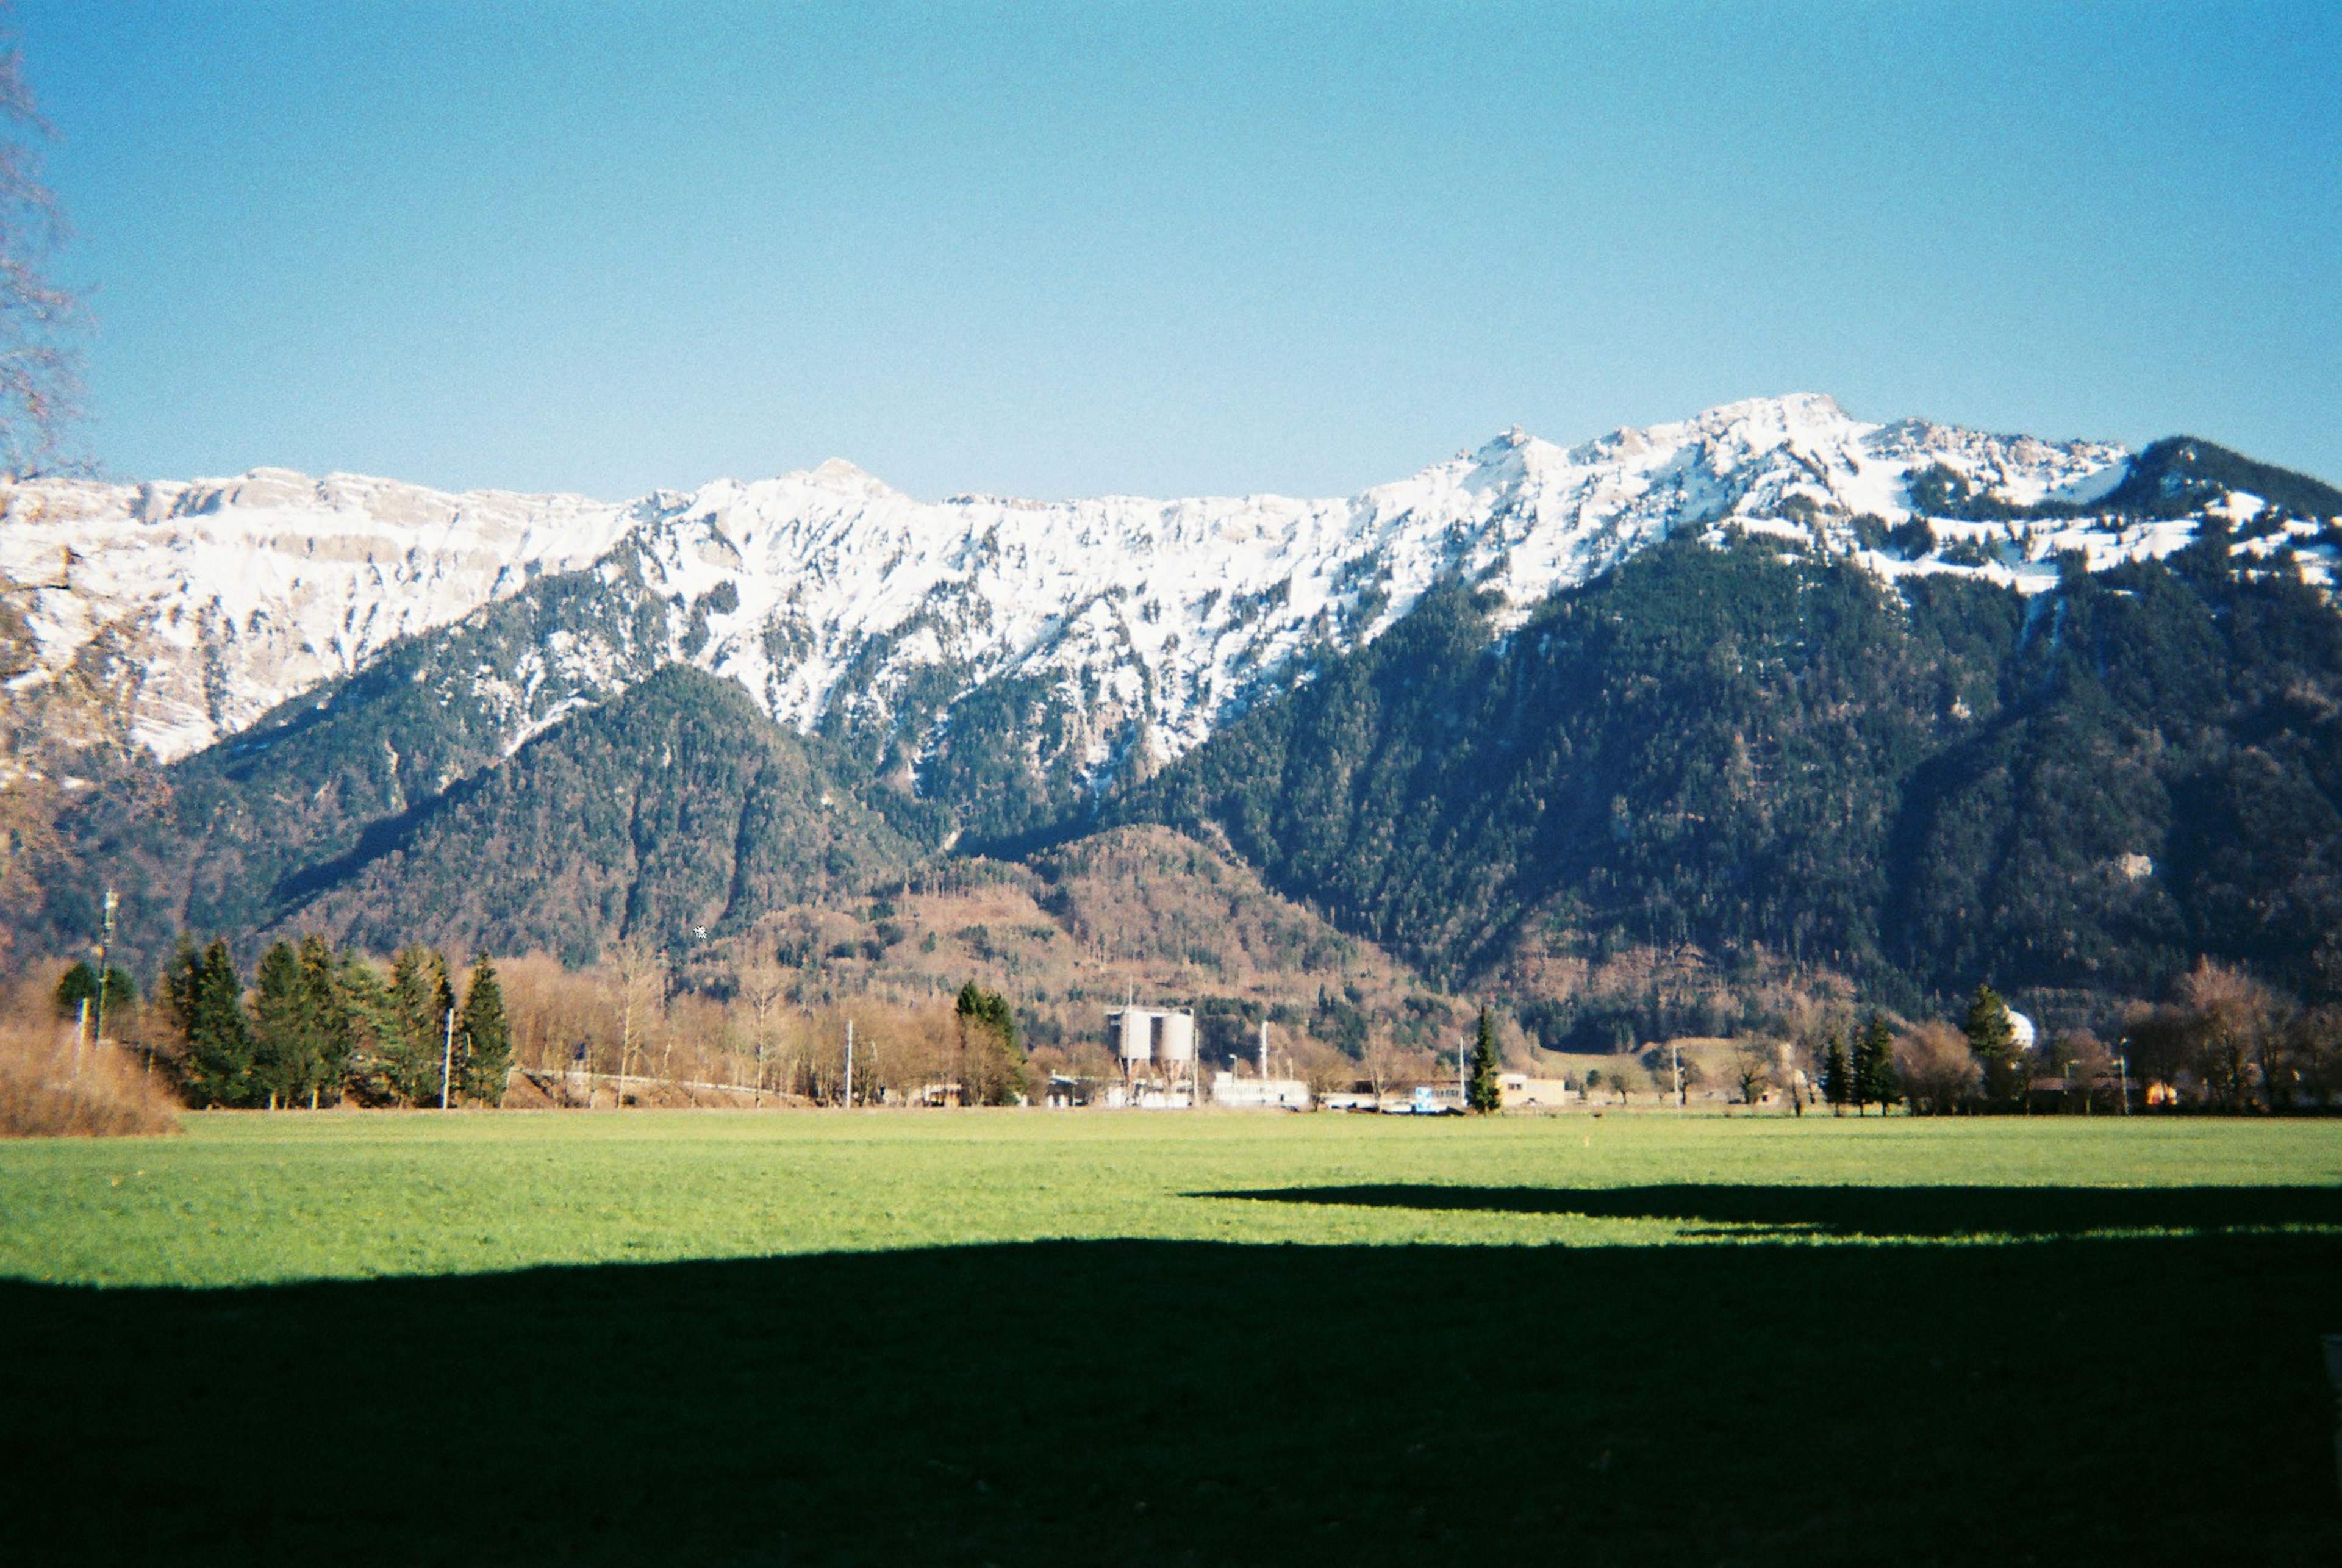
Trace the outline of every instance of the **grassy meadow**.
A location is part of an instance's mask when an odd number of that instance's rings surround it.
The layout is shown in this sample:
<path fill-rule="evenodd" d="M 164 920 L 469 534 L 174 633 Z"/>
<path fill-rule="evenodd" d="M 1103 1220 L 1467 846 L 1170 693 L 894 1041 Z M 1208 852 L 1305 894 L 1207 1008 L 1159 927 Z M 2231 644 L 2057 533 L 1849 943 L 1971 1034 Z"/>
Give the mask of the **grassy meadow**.
<path fill-rule="evenodd" d="M 2334 1562 L 2342 1549 L 2319 1333 L 2342 1331 L 2342 1123 L 2227 1120 L 1678 1118 L 1659 1113 L 1484 1121 L 1021 1113 L 629 1114 L 191 1115 L 185 1137 L 0 1144 L 0 1320 L 17 1353 L 0 1410 L 0 1488 L 21 1562 L 1363 1563 L 1483 1558 L 1596 1563 Z"/>

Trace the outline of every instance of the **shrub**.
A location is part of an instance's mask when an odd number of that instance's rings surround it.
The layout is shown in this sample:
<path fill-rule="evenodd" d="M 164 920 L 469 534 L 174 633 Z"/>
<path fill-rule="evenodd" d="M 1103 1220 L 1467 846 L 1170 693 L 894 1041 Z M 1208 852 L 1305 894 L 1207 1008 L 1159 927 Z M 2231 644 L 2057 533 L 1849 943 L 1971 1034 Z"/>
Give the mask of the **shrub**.
<path fill-rule="evenodd" d="M 142 1074 L 140 1064 L 117 1046 L 96 1048 L 84 1044 L 76 1058 L 74 1030 L 11 1022 L 0 1024 L 0 1136 L 102 1136 L 169 1134 L 178 1131 L 178 1106 L 163 1083 Z"/>

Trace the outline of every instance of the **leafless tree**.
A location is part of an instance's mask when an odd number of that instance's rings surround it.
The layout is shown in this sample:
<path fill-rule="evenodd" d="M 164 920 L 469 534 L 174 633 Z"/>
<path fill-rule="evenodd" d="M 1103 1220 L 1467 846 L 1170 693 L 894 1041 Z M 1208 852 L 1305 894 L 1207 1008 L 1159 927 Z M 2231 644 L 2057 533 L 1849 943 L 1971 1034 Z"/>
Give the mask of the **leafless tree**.
<path fill-rule="evenodd" d="M 1897 1071 L 1914 1114 L 1949 1114 L 1975 1097 L 1982 1083 L 1982 1070 L 1963 1033 L 1947 1023 L 1929 1020 L 1897 1038 L 1895 1047 Z"/>
<path fill-rule="evenodd" d="M 1313 1097 L 1320 1097 L 1337 1088 L 1346 1088 L 1356 1081 L 1359 1064 L 1332 1045 L 1305 1036 L 1296 1043 L 1296 1049 L 1287 1054 L 1288 1070 L 1296 1071 Z"/>
<path fill-rule="evenodd" d="M 2276 993 L 2240 970 L 2201 960 L 2177 987 L 2179 1004 L 2193 1015 L 2196 1067 L 2213 1103 L 2224 1109 L 2242 1109 L 2251 1104 L 2257 1079 L 2266 1087 L 2268 1052 L 2280 1037 L 2285 1010 Z"/>
<path fill-rule="evenodd" d="M 1750 1035 L 1736 1042 L 1733 1059 L 1733 1075 L 1743 1104 L 1755 1106 L 1780 1066 L 1781 1052 L 1777 1042 Z"/>
<path fill-rule="evenodd" d="M 1379 1020 L 1370 1024 L 1360 1063 L 1378 1101 L 1388 1093 L 1403 1069 L 1406 1054 L 1396 1044 L 1387 1023 Z"/>
<path fill-rule="evenodd" d="M 766 1055 L 770 1042 L 770 1014 L 785 994 L 788 977 L 773 955 L 760 947 L 741 974 L 738 994 L 755 1017 L 753 1039 L 755 1074 L 751 1104 L 759 1108 L 765 1082 Z"/>
<path fill-rule="evenodd" d="M 614 1095 L 614 1109 L 622 1105 L 628 1068 L 641 1032 L 662 999 L 664 973 L 661 955 L 652 944 L 638 937 L 629 937 L 614 944 L 608 952 L 607 965 L 613 1004 L 620 1015 L 620 1043 L 617 1082 Z"/>
<path fill-rule="evenodd" d="M 37 109 L 4 5 L 0 5 L 0 473 L 15 479 L 76 465 L 63 455 L 65 443 L 79 414 L 82 393 L 77 334 L 85 314 L 80 298 L 51 277 L 51 261 L 70 233 L 56 198 L 43 181 L 42 151 L 55 135 Z"/>
<path fill-rule="evenodd" d="M 2317 1109 L 2328 1105 L 2342 1090 L 2342 1008 L 2330 1004 L 2300 1013 L 2285 1030 L 2282 1071 L 2278 1074 L 2271 1103 L 2289 1109 L 2297 1104 Z"/>
<path fill-rule="evenodd" d="M 2078 1094 L 2087 1113 L 2098 1089 L 2112 1071 L 2112 1054 L 2092 1032 L 2086 1030 L 2074 1030 L 2059 1035 L 2052 1044 L 2052 1053 L 2060 1074 Z"/>

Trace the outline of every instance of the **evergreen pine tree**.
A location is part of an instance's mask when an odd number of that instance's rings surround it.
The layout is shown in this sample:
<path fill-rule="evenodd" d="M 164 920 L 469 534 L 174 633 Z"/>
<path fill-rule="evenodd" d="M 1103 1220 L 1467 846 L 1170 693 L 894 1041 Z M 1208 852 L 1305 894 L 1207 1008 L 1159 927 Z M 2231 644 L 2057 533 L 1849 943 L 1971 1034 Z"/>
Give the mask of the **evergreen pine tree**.
<path fill-rule="evenodd" d="M 1857 1116 L 1863 1115 L 1868 1103 L 1868 1030 L 1867 1025 L 1853 1031 L 1845 1078 L 1846 1103 L 1853 1107 Z"/>
<path fill-rule="evenodd" d="M 1857 1038 L 1852 1064 L 1853 1093 L 1858 1108 L 1866 1104 L 1877 1104 L 1883 1114 L 1901 1099 L 1895 1066 L 1893 1034 L 1883 1014 L 1875 1010 Z"/>
<path fill-rule="evenodd" d="M 337 979 L 337 956 L 325 940 L 313 934 L 302 936 L 297 948 L 300 979 L 306 1010 L 314 1024 L 312 1079 L 307 1087 L 311 1105 L 339 1100 L 350 1054 L 352 1030 L 348 1006 Z"/>
<path fill-rule="evenodd" d="M 183 930 L 176 938 L 174 952 L 157 980 L 156 992 L 160 1007 L 173 1034 L 183 1043 L 189 1035 L 193 1026 L 193 1003 L 196 975 L 200 967 L 200 956 L 187 934 Z"/>
<path fill-rule="evenodd" d="M 1013 1008 L 1002 994 L 985 991 L 970 980 L 958 995 L 955 1009 L 961 1033 L 964 1069 L 963 1094 L 979 1104 L 1009 1104 L 1026 1091 L 1024 1054 L 1019 1046 Z"/>
<path fill-rule="evenodd" d="M 265 1093 L 256 1085 L 250 1026 L 242 1002 L 242 984 L 225 941 L 215 940 L 185 974 L 185 1077 L 190 1097 L 195 1104 L 245 1105 L 255 1103 Z"/>
<path fill-rule="evenodd" d="M 478 956 L 467 984 L 458 1034 L 463 1069 L 459 1081 L 465 1096 L 492 1105 L 501 1104 L 510 1063 L 509 1033 L 496 973 L 487 955 Z"/>
<path fill-rule="evenodd" d="M 340 1082 L 345 1091 L 364 1104 L 395 1104 L 405 1097 L 398 1073 L 409 1055 L 405 1027 L 391 992 L 374 965 L 355 953 L 343 953 L 336 957 L 331 981 L 337 1004 L 334 1019 L 340 1037 L 336 1045 L 342 1059 Z"/>
<path fill-rule="evenodd" d="M 1484 1005 L 1479 1014 L 1476 1038 L 1469 1061 L 1466 1099 L 1468 1108 L 1477 1114 L 1493 1114 L 1501 1108 L 1498 1054 L 1489 1009 Z"/>
<path fill-rule="evenodd" d="M 1988 984 L 1980 984 L 1973 997 L 1965 1020 L 1965 1030 L 1971 1049 L 1983 1064 L 1985 1097 L 1989 1104 L 2004 1107 L 2015 1098 L 2016 1044 L 2014 1029 L 2006 1004 Z"/>
<path fill-rule="evenodd" d="M 410 1104 L 436 1104 L 439 1100 L 447 1016 L 455 1005 L 444 955 L 416 944 L 401 951 L 395 959 L 389 996 L 399 1028 L 398 1046 L 388 1063 L 389 1077 L 397 1095 Z"/>
<path fill-rule="evenodd" d="M 1834 1114 L 1842 1114 L 1844 1107 L 1850 1098 L 1852 1090 L 1850 1068 L 1845 1046 L 1838 1034 L 1834 1029 L 1827 1035 L 1821 1077 L 1821 1088 L 1824 1100 L 1833 1107 Z"/>
<path fill-rule="evenodd" d="M 79 1014 L 82 1004 L 86 1000 L 94 1007 L 98 987 L 96 969 L 86 959 L 74 964 L 59 980 L 55 994 L 58 1015 L 62 1018 L 73 1019 Z"/>
<path fill-rule="evenodd" d="M 271 1109 L 303 1103 L 318 1082 L 318 1037 L 323 1021 L 317 1014 L 294 945 L 281 940 L 266 950 L 257 969 L 254 988 L 252 1044 L 255 1093 L 265 1095 Z"/>
<path fill-rule="evenodd" d="M 60 1017 L 70 1019 L 79 1016 L 82 1001 L 88 1000 L 93 1014 L 96 1012 L 100 994 L 97 968 L 85 959 L 75 963 L 61 978 L 55 994 Z M 104 993 L 105 1006 L 110 1018 L 115 1009 L 135 1004 L 136 986 L 129 974 L 118 965 L 107 965 Z"/>

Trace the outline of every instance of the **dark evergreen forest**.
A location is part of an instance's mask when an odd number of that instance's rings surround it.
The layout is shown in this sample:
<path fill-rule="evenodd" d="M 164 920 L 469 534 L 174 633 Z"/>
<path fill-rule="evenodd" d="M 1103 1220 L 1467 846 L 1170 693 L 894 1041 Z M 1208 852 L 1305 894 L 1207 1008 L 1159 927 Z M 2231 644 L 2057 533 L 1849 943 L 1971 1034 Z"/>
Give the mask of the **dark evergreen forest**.
<path fill-rule="evenodd" d="M 1459 980 L 1483 971 L 1522 938 L 1700 944 L 1726 961 L 1755 948 L 1830 966 L 1907 1004 L 1955 995 L 1988 975 L 2006 988 L 2152 994 L 2199 954 L 2237 961 L 2312 995 L 2341 989 L 2342 619 L 2286 564 L 2245 570 L 2217 530 L 2167 563 L 2067 574 L 2058 591 L 2031 598 L 1968 578 L 1907 578 L 1899 594 L 1851 563 L 1783 554 L 1773 539 L 1667 543 L 1545 604 L 1508 635 L 1496 635 L 1486 600 L 1451 584 L 1368 648 L 1331 659 L 1306 687 L 1249 714 L 1107 810 L 1226 841 L 1279 887 L 1436 972 Z"/>

